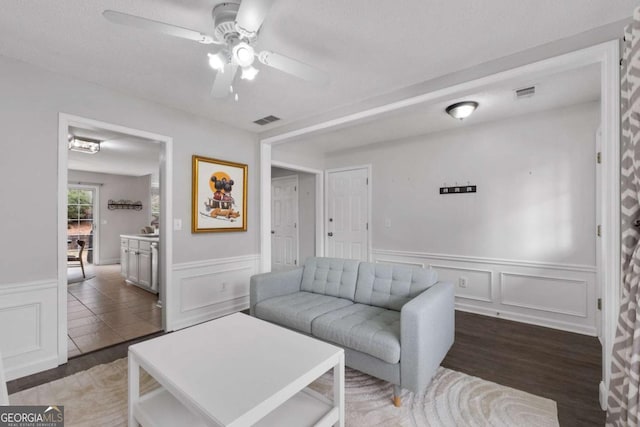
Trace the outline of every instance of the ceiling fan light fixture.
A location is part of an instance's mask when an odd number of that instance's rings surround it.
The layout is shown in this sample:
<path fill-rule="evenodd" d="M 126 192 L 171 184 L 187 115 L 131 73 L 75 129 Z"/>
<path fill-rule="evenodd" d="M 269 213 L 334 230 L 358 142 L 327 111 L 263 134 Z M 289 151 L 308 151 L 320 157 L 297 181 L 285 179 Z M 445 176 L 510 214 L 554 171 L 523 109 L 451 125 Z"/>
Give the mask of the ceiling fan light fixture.
<path fill-rule="evenodd" d="M 84 138 L 79 138 L 74 136 L 70 136 L 68 142 L 68 149 L 72 151 L 80 152 L 88 154 L 94 154 L 100 151 L 100 145 L 101 141 Z"/>
<path fill-rule="evenodd" d="M 233 47 L 233 55 L 238 65 L 244 68 L 252 65 L 255 56 L 254 49 L 250 45 L 245 42 L 240 42 Z"/>
<path fill-rule="evenodd" d="M 250 66 L 242 68 L 241 79 L 248 80 L 250 81 L 255 79 L 256 76 L 259 72 L 259 70 L 251 65 Z"/>
<path fill-rule="evenodd" d="M 215 54 L 211 54 L 211 53 L 208 54 L 209 60 L 209 64 L 211 68 L 217 71 L 223 71 L 227 61 L 226 62 L 226 57 L 222 51 Z"/>
<path fill-rule="evenodd" d="M 476 101 L 463 101 L 448 106 L 445 111 L 452 117 L 460 120 L 464 119 L 468 117 L 476 110 L 479 105 Z"/>

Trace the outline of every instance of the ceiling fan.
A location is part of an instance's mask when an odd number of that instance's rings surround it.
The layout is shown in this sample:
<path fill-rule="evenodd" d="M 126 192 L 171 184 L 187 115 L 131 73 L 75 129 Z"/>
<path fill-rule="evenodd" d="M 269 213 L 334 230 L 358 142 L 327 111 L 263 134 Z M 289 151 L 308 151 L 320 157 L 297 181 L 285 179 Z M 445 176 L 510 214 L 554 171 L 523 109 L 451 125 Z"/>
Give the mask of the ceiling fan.
<path fill-rule="evenodd" d="M 112 10 L 105 10 L 102 15 L 111 22 L 165 34 L 206 44 L 216 45 L 217 49 L 208 54 L 210 66 L 217 71 L 211 93 L 212 97 L 223 98 L 233 92 L 233 83 L 237 70 L 241 68 L 241 79 L 253 80 L 260 70 L 253 66 L 255 58 L 261 63 L 304 80 L 321 85 L 328 83 L 328 75 L 322 71 L 292 58 L 266 50 L 257 53 L 254 49 L 262 24 L 274 0 L 243 0 L 239 3 L 227 2 L 218 4 L 212 9 L 213 29 L 209 34 Z"/>

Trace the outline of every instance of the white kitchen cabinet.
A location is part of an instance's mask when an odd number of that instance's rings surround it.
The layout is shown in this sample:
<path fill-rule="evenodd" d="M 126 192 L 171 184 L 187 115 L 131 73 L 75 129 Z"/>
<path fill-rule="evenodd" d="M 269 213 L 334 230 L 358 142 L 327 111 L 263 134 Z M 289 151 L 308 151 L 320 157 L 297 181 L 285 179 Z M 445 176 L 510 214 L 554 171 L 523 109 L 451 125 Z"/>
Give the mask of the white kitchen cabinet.
<path fill-rule="evenodd" d="M 121 274 L 125 279 L 129 283 L 140 287 L 151 292 L 158 293 L 157 266 L 158 248 L 159 238 L 133 235 L 121 235 Z"/>
<path fill-rule="evenodd" d="M 140 250 L 138 257 L 138 283 L 143 286 L 151 287 L 152 273 L 152 261 L 151 263 L 152 256 L 150 251 Z"/>
<path fill-rule="evenodd" d="M 126 278 L 128 273 L 128 240 L 125 239 L 123 244 L 123 240 L 121 238 L 120 259 L 121 275 Z"/>

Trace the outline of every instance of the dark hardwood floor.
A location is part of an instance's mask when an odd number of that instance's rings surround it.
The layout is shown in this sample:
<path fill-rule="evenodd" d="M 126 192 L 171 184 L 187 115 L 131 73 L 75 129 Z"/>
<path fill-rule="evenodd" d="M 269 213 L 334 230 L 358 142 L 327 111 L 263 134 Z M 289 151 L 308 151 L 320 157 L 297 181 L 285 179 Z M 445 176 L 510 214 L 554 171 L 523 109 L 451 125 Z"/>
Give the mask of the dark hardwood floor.
<path fill-rule="evenodd" d="M 598 386 L 601 374 L 601 347 L 597 338 L 463 312 L 456 312 L 456 332 L 455 343 L 443 363 L 444 367 L 462 372 L 537 395 L 549 398 L 557 402 L 560 426 L 604 426 L 605 415 L 600 409 L 598 399 Z M 50 370 L 12 381 L 7 384 L 10 394 L 70 375 L 99 364 L 107 363 L 126 356 L 128 345 L 162 334 L 156 334 L 70 359 L 67 364 Z"/>
<path fill-rule="evenodd" d="M 599 408 L 598 389 L 601 376 L 601 346 L 598 338 L 505 320 L 457 311 L 455 343 L 442 364 L 445 367 L 557 401 L 560 426 L 604 426 L 606 414 Z"/>

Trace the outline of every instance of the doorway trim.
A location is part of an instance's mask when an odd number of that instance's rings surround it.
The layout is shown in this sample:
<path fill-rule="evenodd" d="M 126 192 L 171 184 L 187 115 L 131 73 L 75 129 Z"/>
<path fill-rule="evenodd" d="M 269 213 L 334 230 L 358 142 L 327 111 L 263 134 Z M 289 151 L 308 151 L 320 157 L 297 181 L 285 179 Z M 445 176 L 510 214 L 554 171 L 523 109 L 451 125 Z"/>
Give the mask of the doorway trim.
<path fill-rule="evenodd" d="M 100 255 L 99 247 L 100 239 L 100 214 L 99 210 L 100 202 L 100 186 L 96 184 L 91 184 L 79 182 L 77 183 L 68 183 L 66 188 L 75 188 L 93 190 L 95 193 L 95 197 L 93 203 L 93 221 L 96 225 L 92 241 L 93 259 L 93 265 L 99 265 Z"/>
<path fill-rule="evenodd" d="M 160 234 L 163 242 L 160 246 L 160 282 L 159 287 L 163 299 L 162 324 L 164 330 L 171 326 L 172 320 L 171 304 L 167 303 L 168 294 L 167 290 L 171 283 L 173 235 L 171 225 L 173 216 L 172 209 L 173 155 L 173 138 L 171 137 L 129 127 L 100 121 L 61 112 L 58 119 L 58 242 L 57 246 L 58 250 L 58 363 L 63 364 L 67 362 L 67 288 L 66 251 L 62 251 L 66 244 L 66 196 L 68 181 L 68 130 L 70 126 L 93 127 L 144 138 L 161 144 L 162 149 L 160 159 L 161 203 Z"/>
<path fill-rule="evenodd" d="M 351 114 L 261 139 L 260 143 L 261 163 L 261 250 L 271 256 L 264 243 L 269 241 L 264 224 L 270 225 L 270 214 L 268 210 L 270 199 L 270 185 L 270 167 L 272 146 L 287 142 L 293 142 L 298 137 L 347 125 L 385 113 L 445 97 L 455 98 L 468 91 L 478 89 L 508 79 L 526 76 L 557 73 L 595 64 L 600 65 L 601 75 L 600 87 L 601 91 L 600 118 L 602 133 L 602 196 L 600 209 L 602 213 L 602 237 L 597 240 L 602 249 L 603 303 L 602 307 L 603 349 L 602 381 L 600 385 L 600 405 L 605 410 L 610 376 L 611 354 L 616 329 L 621 287 L 620 240 L 620 110 L 620 74 L 619 70 L 620 52 L 620 39 L 614 40 L 513 68 L 477 79 L 471 80 Z"/>
<path fill-rule="evenodd" d="M 365 165 L 357 165 L 353 166 L 329 169 L 325 170 L 325 188 L 329 188 L 329 173 L 339 172 L 362 169 L 366 169 L 367 173 L 367 242 L 367 261 L 372 261 L 372 198 L 373 194 L 372 189 L 373 184 L 372 175 L 372 164 L 367 164 Z M 325 218 L 329 218 L 328 206 L 329 206 L 328 200 L 329 196 L 328 191 L 325 193 L 323 210 L 325 214 Z M 323 237 L 325 240 L 328 236 L 324 235 Z"/>

